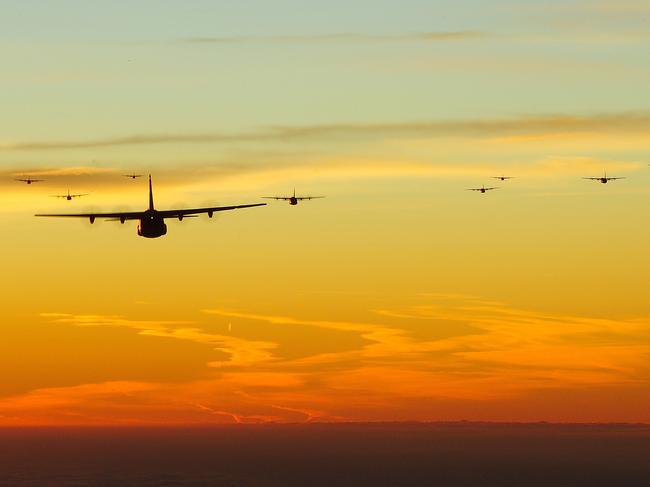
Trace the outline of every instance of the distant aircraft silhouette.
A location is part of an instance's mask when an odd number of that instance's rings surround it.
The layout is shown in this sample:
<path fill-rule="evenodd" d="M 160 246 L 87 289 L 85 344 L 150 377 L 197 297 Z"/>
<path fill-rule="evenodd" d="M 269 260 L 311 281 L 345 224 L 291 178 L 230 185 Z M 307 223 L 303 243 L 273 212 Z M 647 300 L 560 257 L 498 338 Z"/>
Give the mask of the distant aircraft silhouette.
<path fill-rule="evenodd" d="M 263 197 L 263 198 L 289 201 L 289 205 L 297 205 L 298 201 L 305 200 L 309 200 L 319 198 L 323 198 L 326 196 L 296 196 L 295 188 L 292 196 L 279 196 Z"/>
<path fill-rule="evenodd" d="M 68 189 L 68 193 L 64 195 L 50 195 L 53 197 L 60 198 L 64 198 L 68 201 L 70 201 L 74 198 L 82 197 L 87 195 L 89 194 L 70 194 L 70 192 Z"/>
<path fill-rule="evenodd" d="M 623 179 L 625 179 L 625 177 L 607 177 L 606 172 L 604 172 L 604 176 L 602 177 L 583 177 L 583 179 L 592 180 L 597 181 L 603 184 L 605 184 L 609 181 Z"/>
<path fill-rule="evenodd" d="M 123 174 L 124 177 L 128 177 L 129 178 L 134 179 L 144 176 L 141 174 Z"/>
<path fill-rule="evenodd" d="M 500 189 L 497 187 L 487 187 L 482 186 L 481 188 L 472 188 L 466 189 L 472 191 L 477 191 L 482 193 L 486 193 L 486 192 L 491 190 Z"/>
<path fill-rule="evenodd" d="M 29 185 L 30 184 L 40 182 L 46 181 L 42 179 L 34 179 L 29 176 L 25 177 L 27 178 L 15 178 L 16 181 L 24 182 Z"/>
<path fill-rule="evenodd" d="M 503 181 L 511 179 L 515 178 L 514 177 L 508 176 L 496 176 L 491 178 L 496 179 Z"/>
<path fill-rule="evenodd" d="M 112 221 L 119 221 L 123 224 L 127 220 L 139 220 L 139 224 L 137 230 L 138 235 L 147 238 L 155 238 L 163 236 L 167 233 L 167 227 L 163 220 L 167 218 L 177 218 L 180 222 L 186 217 L 195 217 L 199 214 L 206 212 L 211 219 L 214 212 L 267 205 L 265 203 L 192 209 L 178 209 L 157 211 L 154 206 L 151 176 L 149 174 L 149 206 L 147 210 L 138 212 L 94 213 L 70 214 L 36 214 L 37 217 L 69 217 L 88 218 L 91 224 L 98 218 L 105 219 Z"/>

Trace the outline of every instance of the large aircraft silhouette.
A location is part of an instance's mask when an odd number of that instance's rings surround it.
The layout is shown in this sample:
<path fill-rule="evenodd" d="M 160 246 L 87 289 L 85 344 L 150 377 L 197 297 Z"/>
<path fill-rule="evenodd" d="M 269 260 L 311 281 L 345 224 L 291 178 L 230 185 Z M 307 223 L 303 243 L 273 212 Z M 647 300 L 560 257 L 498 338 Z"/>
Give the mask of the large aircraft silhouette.
<path fill-rule="evenodd" d="M 98 218 L 113 221 L 119 221 L 123 224 L 127 220 L 139 220 L 139 224 L 137 230 L 138 235 L 147 238 L 155 238 L 163 236 L 167 233 L 167 227 L 163 220 L 167 218 L 178 218 L 180 222 L 186 217 L 195 217 L 199 214 L 206 212 L 211 219 L 214 212 L 267 205 L 264 203 L 192 209 L 178 209 L 157 211 L 154 206 L 151 176 L 149 174 L 149 206 L 147 210 L 138 212 L 96 213 L 68 214 L 36 214 L 37 217 L 67 217 L 88 218 L 91 224 Z"/>

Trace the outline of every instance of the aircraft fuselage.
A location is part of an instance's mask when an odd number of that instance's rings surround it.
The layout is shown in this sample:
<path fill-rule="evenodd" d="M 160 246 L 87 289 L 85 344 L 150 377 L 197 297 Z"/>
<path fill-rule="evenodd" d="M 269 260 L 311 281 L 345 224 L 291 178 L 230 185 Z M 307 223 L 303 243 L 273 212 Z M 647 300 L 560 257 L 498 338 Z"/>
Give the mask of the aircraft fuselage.
<path fill-rule="evenodd" d="M 604 184 L 607 184 L 608 180 L 607 178 L 601 178 L 600 182 Z"/>
<path fill-rule="evenodd" d="M 138 225 L 137 230 L 138 235 L 147 238 L 157 238 L 167 234 L 167 227 L 163 219 L 156 210 L 149 209 L 143 214 Z"/>
<path fill-rule="evenodd" d="M 290 197 L 289 200 L 289 204 L 292 205 L 297 205 L 298 203 L 298 199 L 295 197 Z"/>

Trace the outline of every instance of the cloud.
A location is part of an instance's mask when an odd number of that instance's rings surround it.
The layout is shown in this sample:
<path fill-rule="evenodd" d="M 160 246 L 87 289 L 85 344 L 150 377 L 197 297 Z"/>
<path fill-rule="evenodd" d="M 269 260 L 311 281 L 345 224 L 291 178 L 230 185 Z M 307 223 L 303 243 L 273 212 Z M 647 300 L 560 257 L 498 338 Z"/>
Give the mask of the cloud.
<path fill-rule="evenodd" d="M 50 319 L 52 323 L 87 327 L 106 326 L 124 327 L 138 330 L 138 334 L 143 336 L 160 337 L 178 339 L 211 346 L 215 350 L 223 352 L 231 357 L 227 362 L 213 362 L 208 365 L 215 367 L 228 365 L 231 366 L 248 366 L 272 360 L 273 356 L 271 352 L 278 345 L 274 343 L 242 339 L 234 336 L 210 333 L 196 327 L 188 327 L 193 322 L 183 321 L 143 320 L 130 320 L 120 316 L 102 315 L 80 315 L 61 313 L 41 313 L 42 317 Z"/>
<path fill-rule="evenodd" d="M 543 5 L 533 2 L 517 5 L 517 10 L 525 14 L 527 21 L 534 19 L 536 26 L 544 28 L 540 30 L 534 30 L 522 38 L 537 41 L 549 41 L 555 44 L 559 41 L 572 41 L 598 43 L 609 45 L 624 43 L 647 42 L 650 36 L 645 25 L 645 17 L 650 11 L 650 7 L 646 1 L 640 0 L 624 0 L 620 1 L 602 0 L 578 0 L 569 2 L 547 2 Z"/>
<path fill-rule="evenodd" d="M 82 176 L 110 175 L 114 173 L 116 169 L 85 166 L 75 166 L 69 167 L 40 168 L 29 171 L 17 171 L 15 175 L 23 175 L 23 174 L 35 177 L 62 177 L 73 176 L 77 177 Z"/>
<path fill-rule="evenodd" d="M 288 44 L 321 43 L 334 42 L 349 43 L 398 42 L 424 42 L 447 41 L 461 41 L 489 37 L 487 33 L 479 31 L 468 30 L 466 31 L 431 32 L 425 32 L 406 34 L 378 34 L 344 33 L 327 34 L 295 35 L 249 36 L 205 36 L 184 38 L 177 41 L 183 44 L 230 44 L 253 43 L 277 43 Z"/>
<path fill-rule="evenodd" d="M 85 140 L 10 142 L 0 142 L 0 151 L 46 151 L 165 144 L 209 143 L 213 144 L 254 143 L 278 143 L 325 140 L 345 140 L 356 143 L 360 141 L 379 138 L 388 139 L 448 137 L 475 138 L 518 136 L 537 136 L 567 134 L 648 134 L 650 130 L 650 111 L 641 111 L 595 115 L 558 115 L 489 119 L 472 119 L 385 123 L 344 123 L 303 126 L 274 126 L 255 131 L 232 133 L 204 133 L 186 134 L 178 133 L 139 135 Z"/>
<path fill-rule="evenodd" d="M 439 395 L 454 397 L 492 398 L 520 394 L 532 389 L 577 386 L 633 384 L 642 381 L 648 369 L 646 357 L 650 352 L 650 323 L 646 320 L 614 320 L 543 314 L 477 300 L 453 303 L 442 296 L 429 304 L 418 305 L 404 310 L 376 310 L 377 315 L 394 319 L 394 324 L 300 319 L 287 316 L 266 315 L 221 309 L 204 310 L 206 313 L 285 326 L 297 325 L 321 327 L 358 333 L 368 342 L 361 349 L 337 353 L 320 354 L 281 363 L 288 369 L 315 370 L 328 364 L 344 364 L 337 375 L 333 373 L 331 387 L 338 388 L 343 384 L 341 373 L 352 388 L 353 377 L 360 380 L 354 387 L 362 389 L 373 386 L 358 377 L 374 370 L 382 377 L 381 387 L 385 391 L 391 390 L 385 378 L 395 376 L 393 393 L 398 394 L 402 387 L 399 377 L 413 377 L 413 395 L 418 388 L 415 383 L 419 382 L 424 395 L 431 393 L 421 383 L 432 383 Z M 417 340 L 409 332 L 410 319 L 425 320 L 433 327 L 451 323 L 468 325 L 471 329 L 446 338 Z"/>
<path fill-rule="evenodd" d="M 281 339 L 276 343 L 223 336 L 205 331 L 206 325 L 189 326 L 184 322 L 127 319 L 123 317 L 50 313 L 42 315 L 60 325 L 129 327 L 144 335 L 189 340 L 226 351 L 233 358 L 217 366 L 206 378 L 185 383 L 154 383 L 115 381 L 66 387 L 37 389 L 28 393 L 0 399 L 0 422 L 4 424 L 155 424 L 240 423 L 398 419 L 427 420 L 444 418 L 489 420 L 498 417 L 556 420 L 575 418 L 574 403 L 566 401 L 561 391 L 571 391 L 572 401 L 579 403 L 587 398 L 622 395 L 632 397 L 648 385 L 650 345 L 650 319 L 615 319 L 579 316 L 526 310 L 472 296 L 424 293 L 411 299 L 409 305 L 393 305 L 371 311 L 367 320 L 318 319 L 216 308 L 205 310 L 205 314 L 292 328 L 290 336 L 298 340 L 301 327 L 332 329 L 362 336 L 364 340 L 355 348 L 294 358 L 282 356 Z M 629 418 L 626 406 L 610 401 L 597 407 L 603 419 Z"/>
<path fill-rule="evenodd" d="M 646 358 L 650 351 L 650 320 L 617 320 L 545 314 L 512 308 L 502 305 L 489 305 L 478 303 L 467 303 L 453 307 L 417 306 L 397 312 L 390 310 L 376 310 L 378 314 L 395 318 L 468 323 L 479 331 L 472 334 L 447 338 L 429 344 L 429 350 L 442 352 L 460 364 L 479 370 L 490 370 L 502 377 L 502 382 L 521 389 L 566 386 L 608 385 L 643 382 L 648 369 Z"/>

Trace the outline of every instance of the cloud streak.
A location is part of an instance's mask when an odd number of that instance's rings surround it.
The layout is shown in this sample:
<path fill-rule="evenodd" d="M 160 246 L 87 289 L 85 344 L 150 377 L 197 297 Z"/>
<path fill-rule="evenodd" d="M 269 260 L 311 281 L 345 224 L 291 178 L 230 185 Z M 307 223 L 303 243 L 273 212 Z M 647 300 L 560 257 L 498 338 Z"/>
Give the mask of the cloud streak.
<path fill-rule="evenodd" d="M 306 35 L 282 35 L 260 36 L 203 36 L 184 38 L 177 41 L 182 44 L 209 45 L 219 45 L 253 43 L 265 44 L 269 43 L 290 44 L 323 43 L 372 43 L 395 42 L 424 42 L 457 41 L 469 40 L 488 37 L 489 33 L 473 30 L 464 31 L 437 31 L 401 34 L 375 34 L 353 33 L 341 33 Z"/>
<path fill-rule="evenodd" d="M 345 123 L 302 126 L 273 126 L 254 131 L 234 133 L 198 133 L 192 134 L 174 133 L 131 135 L 122 137 L 76 140 L 9 142 L 0 142 L 0 151 L 47 151 L 169 144 L 224 144 L 279 143 L 325 140 L 348 140 L 354 142 L 380 137 L 386 139 L 450 137 L 477 138 L 485 137 L 534 136 L 586 133 L 607 134 L 650 134 L 650 111 L 640 111 L 609 114 L 538 116 L 507 118 L 448 120 L 413 122 L 379 123 Z"/>
<path fill-rule="evenodd" d="M 217 367 L 222 365 L 239 366 L 248 366 L 268 361 L 274 359 L 271 351 L 276 347 L 275 343 L 241 339 L 234 336 L 210 333 L 195 326 L 189 326 L 193 322 L 181 321 L 172 321 L 130 320 L 120 316 L 102 315 L 80 315 L 61 313 L 41 313 L 42 317 L 50 319 L 54 323 L 86 327 L 109 326 L 130 328 L 138 331 L 138 334 L 145 336 L 169 338 L 188 341 L 211 346 L 214 350 L 223 352 L 231 357 L 226 362 L 213 362 L 209 365 Z"/>
<path fill-rule="evenodd" d="M 483 410 L 507 410 L 509 403 L 521 408 L 519 417 L 558 420 L 574 416 L 574 405 L 566 403 L 560 391 L 571 390 L 574 396 L 589 398 L 607 388 L 633 394 L 648 387 L 649 319 L 606 319 L 530 311 L 467 296 L 420 295 L 412 305 L 375 309 L 368 320 L 315 319 L 217 308 L 204 311 L 208 315 L 291 328 L 290 340 L 299 340 L 301 328 L 310 327 L 336 330 L 359 335 L 365 340 L 355 349 L 312 354 L 301 358 L 282 357 L 280 344 L 287 335 L 279 332 L 277 343 L 226 337 L 206 331 L 204 325 L 173 321 L 133 320 L 118 316 L 84 315 L 49 313 L 42 315 L 56 324 L 88 327 L 115 326 L 131 328 L 146 336 L 172 338 L 210 345 L 232 357 L 206 378 L 185 383 L 154 383 L 121 380 L 62 387 L 36 389 L 28 393 L 0 399 L 0 424 L 107 424 L 241 423 L 354 420 L 441 419 L 431 411 L 443 412 L 445 418 L 462 419 L 458 407 L 474 412 L 467 418 L 485 420 L 492 417 Z M 526 402 L 542 398 L 551 403 L 556 415 L 546 416 L 544 408 L 530 412 Z M 597 406 L 614 420 L 625 410 L 611 401 Z M 429 329 L 431 336 L 413 335 L 415 330 Z"/>

